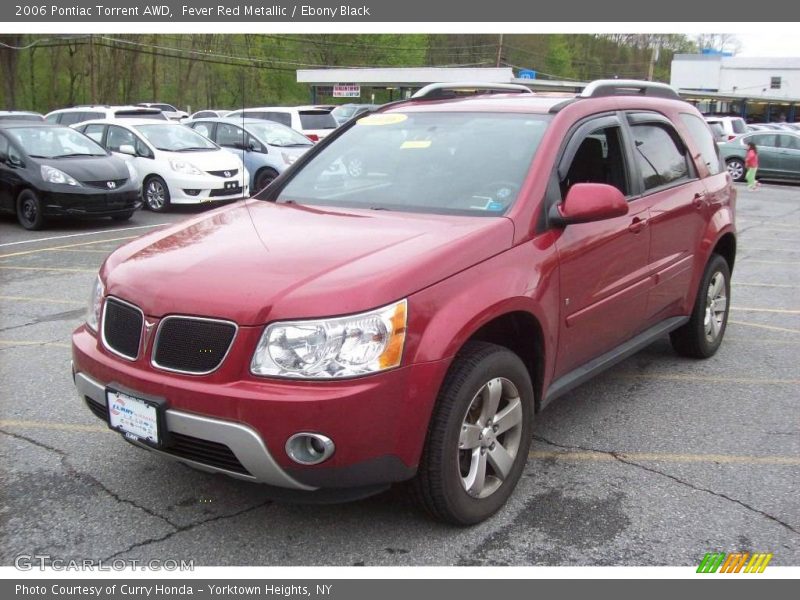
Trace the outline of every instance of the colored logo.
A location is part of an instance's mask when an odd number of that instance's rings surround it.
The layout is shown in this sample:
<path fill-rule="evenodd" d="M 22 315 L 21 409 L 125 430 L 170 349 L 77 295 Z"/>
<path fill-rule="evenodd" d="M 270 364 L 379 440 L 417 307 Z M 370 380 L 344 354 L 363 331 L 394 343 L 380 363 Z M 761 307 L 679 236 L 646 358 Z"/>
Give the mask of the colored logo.
<path fill-rule="evenodd" d="M 773 556 L 773 553 L 752 553 L 744 552 L 727 554 L 720 552 L 715 553 L 707 553 L 704 557 L 697 569 L 696 573 L 763 573 Z"/>

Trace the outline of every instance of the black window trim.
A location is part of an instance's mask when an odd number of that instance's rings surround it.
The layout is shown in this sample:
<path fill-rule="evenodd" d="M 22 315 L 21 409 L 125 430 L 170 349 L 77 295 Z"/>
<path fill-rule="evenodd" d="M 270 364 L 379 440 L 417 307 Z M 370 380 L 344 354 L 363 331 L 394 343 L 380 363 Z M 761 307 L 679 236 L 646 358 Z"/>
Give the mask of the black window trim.
<path fill-rule="evenodd" d="M 716 174 L 710 172 L 708 163 L 704 159 L 702 150 L 698 150 L 698 154 L 693 157 L 690 151 L 688 156 L 692 159 L 691 163 L 694 168 L 697 178 L 701 179 L 697 167 L 696 161 L 701 161 L 708 172 L 708 177 L 713 177 L 722 174 L 726 172 L 724 161 L 723 162 L 715 136 L 710 124 L 700 116 L 691 112 L 685 111 L 678 113 L 682 120 L 681 124 L 688 132 L 693 144 L 697 146 L 697 142 L 683 119 L 684 115 L 692 117 L 709 128 L 716 156 L 720 164 L 720 169 Z M 691 149 L 684 143 L 688 152 Z"/>

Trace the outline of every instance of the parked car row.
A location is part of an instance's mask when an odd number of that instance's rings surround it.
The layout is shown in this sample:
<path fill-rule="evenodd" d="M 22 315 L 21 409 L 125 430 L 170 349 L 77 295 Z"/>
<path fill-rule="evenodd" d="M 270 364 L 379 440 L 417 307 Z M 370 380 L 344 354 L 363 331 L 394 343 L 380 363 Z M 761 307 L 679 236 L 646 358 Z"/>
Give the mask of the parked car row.
<path fill-rule="evenodd" d="M 744 181 L 746 172 L 745 165 L 745 156 L 750 143 L 756 144 L 759 160 L 757 177 L 765 179 L 795 180 L 800 179 L 800 133 L 786 130 L 775 131 L 765 130 L 742 135 L 731 141 L 719 145 L 720 154 L 726 165 L 727 169 L 734 181 Z"/>

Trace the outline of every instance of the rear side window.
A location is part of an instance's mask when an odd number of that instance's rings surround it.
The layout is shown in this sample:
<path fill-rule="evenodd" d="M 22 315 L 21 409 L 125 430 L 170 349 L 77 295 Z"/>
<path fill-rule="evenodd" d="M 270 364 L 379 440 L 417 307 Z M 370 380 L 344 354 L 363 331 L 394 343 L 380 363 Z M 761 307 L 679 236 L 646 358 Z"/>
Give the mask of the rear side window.
<path fill-rule="evenodd" d="M 81 115 L 80 122 L 85 121 L 99 119 L 103 119 L 105 116 L 105 114 L 101 112 L 82 112 Z"/>
<path fill-rule="evenodd" d="M 271 112 L 261 113 L 265 116 L 261 117 L 261 118 L 279 123 L 291 127 L 291 113 L 285 112 L 269 111 Z"/>
<path fill-rule="evenodd" d="M 800 150 L 800 137 L 784 135 L 785 136 L 780 136 L 781 147 L 794 150 Z"/>
<path fill-rule="evenodd" d="M 711 175 L 719 174 L 723 169 L 719 155 L 717 145 L 708 126 L 702 119 L 694 115 L 687 113 L 681 113 L 680 117 L 687 129 L 692 139 L 700 151 L 703 162 L 705 163 Z"/>
<path fill-rule="evenodd" d="M 743 142 L 746 144 L 749 143 L 754 143 L 758 147 L 778 147 L 777 138 L 777 134 L 758 134 L 752 136 Z"/>
<path fill-rule="evenodd" d="M 75 111 L 77 112 L 69 112 L 61 113 L 59 121 L 60 124 L 67 126 L 87 120 L 82 117 L 84 113 Z"/>
<path fill-rule="evenodd" d="M 164 113 L 156 110 L 150 111 L 122 110 L 119 110 L 114 113 L 115 118 L 142 118 L 162 120 L 169 120 Z"/>
<path fill-rule="evenodd" d="M 745 122 L 741 119 L 732 119 L 731 124 L 732 122 L 732 129 L 734 133 L 739 134 L 746 133 L 747 129 Z"/>
<path fill-rule="evenodd" d="M 217 116 L 214 112 L 210 111 L 202 111 L 194 115 L 194 118 L 212 118 Z"/>
<path fill-rule="evenodd" d="M 332 114 L 328 111 L 300 111 L 299 113 L 302 129 L 334 129 L 337 127 L 337 123 Z"/>
<path fill-rule="evenodd" d="M 642 177 L 645 189 L 648 190 L 680 181 L 689 177 L 688 167 L 684 151 L 677 144 L 675 136 L 660 124 L 639 124 L 631 127 L 634 139 L 634 155 Z"/>

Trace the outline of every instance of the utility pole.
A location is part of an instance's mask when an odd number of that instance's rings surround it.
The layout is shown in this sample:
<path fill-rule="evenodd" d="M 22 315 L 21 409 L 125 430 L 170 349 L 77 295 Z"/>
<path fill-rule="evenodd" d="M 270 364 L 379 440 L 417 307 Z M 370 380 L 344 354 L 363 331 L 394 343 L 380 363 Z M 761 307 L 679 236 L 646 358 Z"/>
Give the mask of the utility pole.
<path fill-rule="evenodd" d="M 90 104 L 97 104 L 96 91 L 95 68 L 94 36 L 90 33 L 89 38 L 89 55 L 90 77 Z"/>
<path fill-rule="evenodd" d="M 501 65 L 501 62 L 503 46 L 503 40 L 504 36 L 501 32 L 499 35 L 498 48 L 496 62 L 496 66 L 498 69 Z"/>
<path fill-rule="evenodd" d="M 654 69 L 655 65 L 659 58 L 660 50 L 660 38 L 655 43 L 654 47 L 652 48 L 650 61 L 648 69 L 647 81 L 653 81 L 654 73 Z"/>

